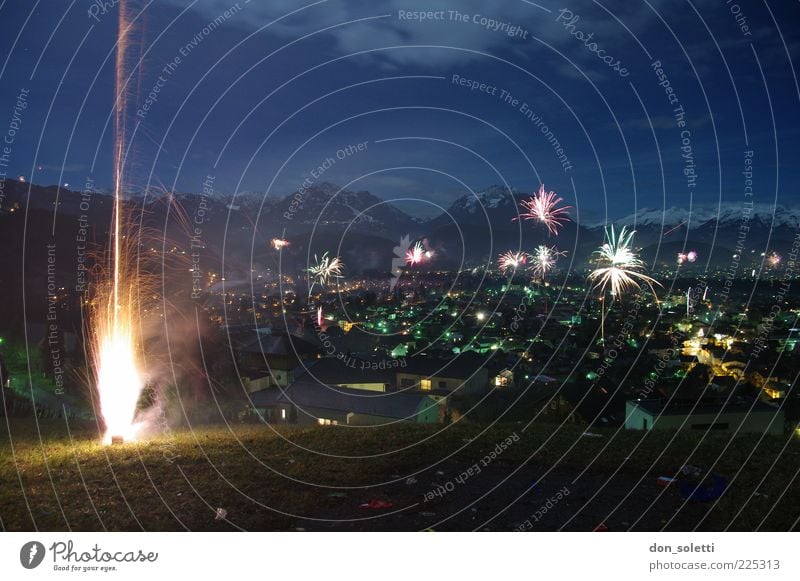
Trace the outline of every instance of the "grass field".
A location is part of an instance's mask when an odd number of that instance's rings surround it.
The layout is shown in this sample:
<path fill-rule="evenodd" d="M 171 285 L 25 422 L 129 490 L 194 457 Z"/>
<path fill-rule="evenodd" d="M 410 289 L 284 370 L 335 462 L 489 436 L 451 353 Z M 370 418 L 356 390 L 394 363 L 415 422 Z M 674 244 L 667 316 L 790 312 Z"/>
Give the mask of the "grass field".
<path fill-rule="evenodd" d="M 583 428 L 534 425 L 524 432 L 521 425 L 500 425 L 487 430 L 475 425 L 454 425 L 447 428 L 406 424 L 374 429 L 281 427 L 278 431 L 262 425 L 218 426 L 182 431 L 146 441 L 110 447 L 100 445 L 92 428 L 51 421 L 36 426 L 33 420 L 13 420 L 0 426 L 0 523 L 4 530 L 511 530 L 521 527 L 536 530 L 593 530 L 602 523 L 610 530 L 787 530 L 796 528 L 800 510 L 797 475 L 800 464 L 800 443 L 794 438 L 763 438 L 747 434 L 731 439 L 725 434 L 671 433 L 640 433 L 592 430 L 600 437 L 582 436 Z M 685 462 L 725 476 L 731 481 L 726 494 L 716 502 L 685 502 L 674 487 L 658 488 L 655 478 L 675 475 Z M 495 446 L 515 434 L 519 437 L 491 458 Z M 391 503 L 391 507 L 363 509 L 362 505 L 376 500 Z"/>

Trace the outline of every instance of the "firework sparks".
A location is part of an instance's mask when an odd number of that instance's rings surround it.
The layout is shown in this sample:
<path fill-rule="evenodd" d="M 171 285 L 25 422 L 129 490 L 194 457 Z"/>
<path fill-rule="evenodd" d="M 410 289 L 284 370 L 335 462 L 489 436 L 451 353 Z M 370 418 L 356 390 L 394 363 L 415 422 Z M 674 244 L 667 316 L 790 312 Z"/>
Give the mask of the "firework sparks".
<path fill-rule="evenodd" d="M 523 219 L 537 221 L 545 225 L 550 233 L 557 235 L 559 229 L 569 218 L 567 210 L 572 206 L 559 206 L 564 200 L 554 192 L 545 190 L 545 186 L 542 184 L 538 192 L 529 199 L 520 203 L 526 211 L 519 216 Z"/>
<path fill-rule="evenodd" d="M 605 231 L 605 242 L 595 253 L 601 261 L 609 265 L 595 269 L 590 273 L 589 279 L 596 282 L 594 289 L 599 288 L 603 295 L 609 287 L 613 297 L 620 298 L 627 290 L 641 288 L 640 282 L 647 284 L 657 298 L 654 285 L 661 285 L 656 280 L 640 272 L 644 268 L 644 264 L 634 251 L 632 247 L 632 241 L 635 231 L 628 231 L 624 226 L 617 237 L 613 225 Z"/>
<path fill-rule="evenodd" d="M 698 253 L 693 250 L 687 253 L 679 252 L 677 256 L 677 261 L 679 265 L 689 262 L 690 263 L 694 263 L 698 257 Z"/>
<path fill-rule="evenodd" d="M 421 263 L 425 260 L 427 254 L 423 244 L 418 241 L 407 251 L 406 256 L 406 261 L 409 266 Z"/>
<path fill-rule="evenodd" d="M 290 246 L 290 242 L 287 240 L 279 238 L 273 238 L 270 243 L 274 249 L 279 251 L 286 247 Z"/>
<path fill-rule="evenodd" d="M 782 260 L 781 255 L 776 252 L 771 252 L 767 257 L 767 262 L 769 266 L 774 268 L 780 265 Z"/>
<path fill-rule="evenodd" d="M 633 288 L 641 289 L 640 282 L 646 283 L 653 293 L 654 297 L 658 300 L 654 285 L 659 283 L 654 279 L 640 272 L 644 268 L 644 264 L 634 251 L 632 247 L 632 241 L 635 231 L 628 231 L 624 226 L 617 237 L 613 225 L 605 231 L 605 242 L 595 253 L 607 266 L 597 268 L 589 274 L 589 279 L 596 282 L 593 289 L 600 288 L 602 305 L 601 320 L 601 337 L 605 346 L 604 329 L 606 311 L 604 298 L 606 290 L 610 287 L 612 298 L 621 299 L 625 291 Z"/>
<path fill-rule="evenodd" d="M 565 251 L 560 251 L 554 246 L 538 245 L 533 254 L 533 272 L 543 280 L 547 274 L 555 265 L 559 257 L 567 255 Z"/>
<path fill-rule="evenodd" d="M 135 424 L 137 404 L 144 385 L 137 357 L 135 338 L 139 331 L 137 280 L 132 264 L 135 247 L 123 215 L 122 198 L 124 186 L 124 154 L 126 146 L 126 113 L 127 105 L 126 54 L 132 29 L 132 16 L 126 2 L 119 3 L 119 27 L 115 74 L 116 80 L 115 91 L 114 196 L 111 237 L 113 244 L 106 279 L 98 281 L 95 287 L 94 306 L 91 322 L 92 351 L 100 411 L 106 427 L 104 442 L 135 439 L 139 426 Z"/>
<path fill-rule="evenodd" d="M 329 258 L 327 251 L 319 260 L 315 254 L 315 264 L 307 269 L 312 281 L 309 291 L 309 295 L 317 283 L 322 288 L 326 287 L 334 278 L 341 278 L 344 265 L 339 257 Z"/>
<path fill-rule="evenodd" d="M 524 265 L 527 263 L 528 257 L 526 253 L 520 252 L 508 251 L 498 257 L 499 270 L 505 274 L 516 271 L 519 267 Z"/>

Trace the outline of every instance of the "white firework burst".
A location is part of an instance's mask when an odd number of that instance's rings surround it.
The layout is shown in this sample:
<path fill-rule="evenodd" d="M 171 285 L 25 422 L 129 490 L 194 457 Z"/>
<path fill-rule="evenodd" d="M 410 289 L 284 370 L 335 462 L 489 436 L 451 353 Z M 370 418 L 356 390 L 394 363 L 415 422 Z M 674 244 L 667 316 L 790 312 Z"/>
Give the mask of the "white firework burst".
<path fill-rule="evenodd" d="M 590 273 L 589 279 L 596 282 L 593 288 L 600 290 L 603 296 L 608 288 L 614 298 L 621 298 L 627 290 L 640 289 L 643 282 L 650 288 L 657 301 L 657 296 L 654 285 L 662 286 L 655 279 L 642 273 L 645 265 L 632 248 L 632 242 L 635 231 L 629 231 L 624 226 L 617 236 L 613 226 L 605 230 L 605 242 L 595 253 L 606 266 L 599 267 Z"/>
<path fill-rule="evenodd" d="M 315 286 L 318 285 L 323 288 L 330 284 L 331 280 L 335 278 L 341 278 L 344 265 L 339 257 L 330 258 L 326 251 L 319 260 L 315 254 L 315 264 L 308 268 L 308 272 L 312 281 L 309 291 L 309 295 Z"/>

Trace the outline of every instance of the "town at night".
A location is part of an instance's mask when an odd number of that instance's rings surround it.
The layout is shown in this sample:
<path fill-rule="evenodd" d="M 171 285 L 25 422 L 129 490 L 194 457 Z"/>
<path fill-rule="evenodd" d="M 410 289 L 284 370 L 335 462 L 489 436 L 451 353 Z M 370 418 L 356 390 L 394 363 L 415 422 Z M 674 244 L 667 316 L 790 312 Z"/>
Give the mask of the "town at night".
<path fill-rule="evenodd" d="M 575 2 L 570 6 L 512 0 L 490 7 L 475 0 L 283 3 L 220 0 L 33 3 L 0 2 L 0 87 L 0 390 L 0 526 L 10 579 L 37 568 L 55 575 L 114 575 L 119 579 L 180 572 L 178 558 L 192 571 L 303 573 L 363 578 L 376 574 L 385 542 L 419 554 L 433 541 L 437 557 L 397 565 L 398 574 L 457 572 L 455 556 L 479 550 L 470 578 L 523 572 L 528 546 L 535 546 L 542 574 L 591 574 L 618 561 L 624 579 L 697 570 L 788 576 L 799 571 L 784 540 L 800 526 L 800 292 L 800 174 L 797 6 L 776 2 Z M 369 540 L 356 552 L 347 533 L 381 532 Z M 587 556 L 572 559 L 562 537 Z"/>

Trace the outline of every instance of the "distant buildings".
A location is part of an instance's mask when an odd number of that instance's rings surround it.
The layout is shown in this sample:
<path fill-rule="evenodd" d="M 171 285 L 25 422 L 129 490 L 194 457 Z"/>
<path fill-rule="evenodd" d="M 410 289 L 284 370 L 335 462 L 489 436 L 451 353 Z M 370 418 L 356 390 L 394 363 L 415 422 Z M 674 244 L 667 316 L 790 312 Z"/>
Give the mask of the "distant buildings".
<path fill-rule="evenodd" d="M 662 399 L 653 399 L 631 400 L 626 403 L 626 412 L 625 427 L 632 430 L 678 430 L 685 429 L 778 435 L 784 432 L 784 414 L 776 407 L 752 398 L 733 396 L 735 397 L 700 401 L 693 403 L 682 401 L 668 402 Z"/>

